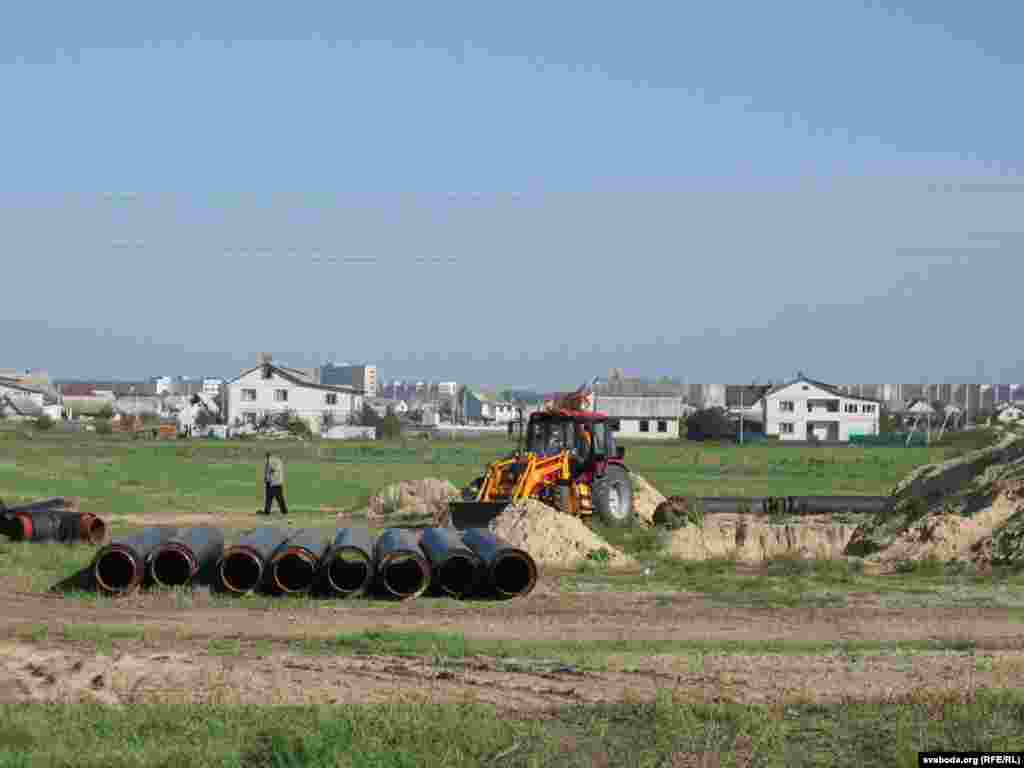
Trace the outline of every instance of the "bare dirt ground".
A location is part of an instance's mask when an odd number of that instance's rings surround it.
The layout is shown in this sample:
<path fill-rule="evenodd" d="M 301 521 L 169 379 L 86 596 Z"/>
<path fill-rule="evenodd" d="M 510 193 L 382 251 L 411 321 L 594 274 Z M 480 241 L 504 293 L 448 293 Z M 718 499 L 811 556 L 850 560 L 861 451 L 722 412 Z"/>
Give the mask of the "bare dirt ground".
<path fill-rule="evenodd" d="M 217 604 L 198 592 L 189 607 L 179 607 L 172 596 L 146 595 L 96 602 L 35 594 L 4 592 L 0 598 L 0 635 L 8 638 L 0 653 L 0 701 L 71 701 L 92 698 L 111 703 L 146 701 L 221 701 L 228 703 L 366 702 L 422 697 L 436 701 L 472 699 L 513 710 L 537 710 L 579 703 L 651 698 L 661 689 L 699 700 L 777 701 L 790 697 L 830 701 L 846 698 L 880 698 L 922 687 L 953 688 L 1024 686 L 1024 636 L 1022 625 L 1001 608 L 884 610 L 866 600 L 852 607 L 768 609 L 715 606 L 699 595 L 613 594 L 565 595 L 543 585 L 527 598 L 506 603 L 456 604 L 424 600 L 402 603 L 328 601 L 270 608 Z M 600 671 L 585 671 L 537 659 L 510 660 L 479 657 L 455 660 L 369 656 L 302 655 L 287 649 L 286 642 L 307 638 L 325 638 L 365 630 L 461 632 L 469 639 L 526 641 L 577 640 L 780 640 L 859 641 L 940 640 L 976 643 L 975 654 L 870 655 L 856 659 L 840 655 L 777 656 L 763 655 L 651 656 L 624 664 L 607 663 Z M 146 630 L 144 640 L 116 641 L 112 655 L 98 654 L 93 644 L 50 640 L 34 643 L 17 642 L 17 628 L 45 625 L 56 631 L 68 625 L 132 625 Z M 226 656 L 210 653 L 210 639 L 238 638 L 238 650 Z M 257 641 L 274 644 L 271 654 L 256 651 Z"/>

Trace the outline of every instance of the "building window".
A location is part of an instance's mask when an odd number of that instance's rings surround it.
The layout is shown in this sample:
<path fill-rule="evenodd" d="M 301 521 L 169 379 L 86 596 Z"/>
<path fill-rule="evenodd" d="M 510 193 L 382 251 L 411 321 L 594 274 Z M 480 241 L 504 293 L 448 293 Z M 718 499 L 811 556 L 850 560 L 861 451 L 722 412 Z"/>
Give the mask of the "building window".
<path fill-rule="evenodd" d="M 649 420 L 639 420 L 639 431 L 645 433 L 649 432 Z"/>
<path fill-rule="evenodd" d="M 657 423 L 657 431 L 660 433 L 667 433 L 668 431 L 667 421 L 663 420 L 659 420 Z"/>
<path fill-rule="evenodd" d="M 862 413 L 874 413 L 875 409 L 875 404 L 866 404 L 862 406 Z"/>
<path fill-rule="evenodd" d="M 795 408 L 794 401 L 788 400 L 779 401 L 778 407 L 780 412 L 793 412 Z"/>
<path fill-rule="evenodd" d="M 620 422 L 617 420 L 608 422 L 610 431 L 614 432 L 618 432 L 620 429 Z"/>
<path fill-rule="evenodd" d="M 325 403 L 328 405 L 337 405 L 337 393 L 327 393 L 325 396 Z"/>
<path fill-rule="evenodd" d="M 783 422 L 779 424 L 779 428 L 780 434 L 794 434 L 794 424 L 787 422 Z"/>
<path fill-rule="evenodd" d="M 256 389 L 242 389 L 242 401 L 250 402 L 254 402 L 256 399 Z"/>
<path fill-rule="evenodd" d="M 275 392 L 275 402 L 288 402 L 288 390 L 282 389 L 276 389 Z"/>
<path fill-rule="evenodd" d="M 844 407 L 844 411 L 847 413 L 857 413 L 857 404 L 847 403 Z"/>

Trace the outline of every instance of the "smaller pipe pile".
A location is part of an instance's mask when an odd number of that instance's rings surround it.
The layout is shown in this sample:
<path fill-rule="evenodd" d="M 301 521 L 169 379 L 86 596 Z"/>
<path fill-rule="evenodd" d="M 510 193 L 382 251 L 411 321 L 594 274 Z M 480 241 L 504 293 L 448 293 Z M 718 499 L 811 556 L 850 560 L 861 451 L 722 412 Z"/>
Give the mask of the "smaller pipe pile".
<path fill-rule="evenodd" d="M 402 600 L 415 598 L 423 594 L 431 584 L 431 566 L 420 546 L 416 532 L 404 529 L 391 528 L 385 530 L 376 542 L 374 559 L 376 582 L 390 596 Z"/>
<path fill-rule="evenodd" d="M 326 554 L 321 558 L 320 585 L 326 592 L 342 597 L 353 597 L 365 594 L 369 589 L 373 580 L 373 568 L 374 546 L 372 538 L 368 530 L 363 528 L 343 528 L 338 530 L 332 543 Z"/>
<path fill-rule="evenodd" d="M 273 557 L 270 564 L 271 570 L 271 583 L 275 590 L 285 594 L 294 594 L 310 591 L 315 583 L 320 564 L 329 546 L 322 531 L 318 529 L 303 529 L 296 532 L 287 542 L 287 546 L 280 549 Z"/>
<path fill-rule="evenodd" d="M 272 527 L 261 527 L 243 537 L 238 543 L 224 551 L 218 566 L 220 582 L 226 590 L 238 594 L 246 594 L 255 590 L 263 584 L 271 560 L 277 551 L 287 543 L 292 532 Z"/>
<path fill-rule="evenodd" d="M 420 540 L 420 546 L 429 559 L 433 575 L 433 587 L 441 593 L 459 599 L 463 599 L 477 593 L 483 574 L 483 564 L 480 557 L 465 544 L 454 529 L 433 527 L 423 530 Z"/>
<path fill-rule="evenodd" d="M 54 541 L 67 542 L 82 541 L 98 546 L 106 539 L 106 524 L 95 514 L 78 512 L 78 499 L 58 497 L 0 509 L 0 531 L 15 541 Z"/>
<path fill-rule="evenodd" d="M 535 586 L 538 578 L 538 568 L 532 556 L 524 550 L 513 546 L 486 529 L 472 528 L 462 532 L 462 540 L 481 560 L 486 573 L 486 582 L 491 591 L 500 598 L 512 598 L 525 596 L 531 592 Z"/>
<path fill-rule="evenodd" d="M 179 587 L 191 584 L 200 572 L 206 572 L 218 562 L 223 552 L 224 536 L 219 529 L 207 526 L 188 528 L 181 532 L 155 549 L 150 559 L 150 576 L 154 584 L 165 587 Z"/>
<path fill-rule="evenodd" d="M 93 564 L 92 571 L 97 585 L 101 591 L 113 595 L 125 595 L 136 589 L 144 580 L 151 555 L 159 547 L 174 538 L 178 531 L 175 527 L 157 526 L 144 529 L 138 534 L 113 540 L 98 552 Z"/>

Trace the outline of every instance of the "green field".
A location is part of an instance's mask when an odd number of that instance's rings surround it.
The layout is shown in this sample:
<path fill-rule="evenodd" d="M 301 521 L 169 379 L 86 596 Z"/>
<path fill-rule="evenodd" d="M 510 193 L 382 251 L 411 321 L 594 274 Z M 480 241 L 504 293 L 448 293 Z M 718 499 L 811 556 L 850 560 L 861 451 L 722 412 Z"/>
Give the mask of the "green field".
<path fill-rule="evenodd" d="M 160 443 L 109 436 L 0 431 L 0 497 L 9 504 L 46 496 L 80 496 L 83 510 L 103 515 L 177 513 L 250 514 L 262 505 L 262 461 L 269 445 L 286 458 L 286 491 L 289 507 L 304 517 L 363 509 L 370 496 L 391 482 L 431 477 L 447 479 L 461 487 L 480 474 L 486 463 L 508 452 L 514 445 L 505 438 L 456 441 L 342 442 L 177 441 Z M 626 463 L 667 495 L 723 495 L 886 494 L 911 469 L 964 451 L 956 442 L 924 448 L 858 447 L 790 447 L 772 443 L 743 446 L 677 442 L 661 445 L 627 443 Z"/>

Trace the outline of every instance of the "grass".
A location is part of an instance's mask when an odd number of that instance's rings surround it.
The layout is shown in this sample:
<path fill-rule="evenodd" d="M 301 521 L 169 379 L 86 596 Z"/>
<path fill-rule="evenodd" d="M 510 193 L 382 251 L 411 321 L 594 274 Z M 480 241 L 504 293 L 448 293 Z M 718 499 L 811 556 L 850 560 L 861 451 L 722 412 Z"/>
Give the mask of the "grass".
<path fill-rule="evenodd" d="M 8 705 L 0 707 L 0 767 L 159 768 L 184 764 L 238 768 L 323 768 L 339 766 L 385 768 L 448 766 L 551 766 L 558 768 L 629 766 L 635 768 L 694 765 L 792 766 L 873 765 L 916 766 L 919 750 L 1010 751 L 1024 749 L 1024 694 L 1014 691 L 955 694 L 920 691 L 900 699 L 880 703 L 852 702 L 826 706 L 795 701 L 766 706 L 693 702 L 665 690 L 655 701 L 569 707 L 540 718 L 495 716 L 493 708 L 473 702 L 446 705 L 412 702 L 365 706 L 305 707 L 149 706 L 110 708 L 97 705 Z"/>
<path fill-rule="evenodd" d="M 262 504 L 262 464 L 268 444 L 285 457 L 287 502 L 298 518 L 304 520 L 364 509 L 370 496 L 392 482 L 431 476 L 447 479 L 461 487 L 480 474 L 487 463 L 512 450 L 513 444 L 506 437 L 455 441 L 330 442 L 262 441 L 138 441 L 119 435 L 70 434 L 57 432 L 35 433 L 31 440 L 17 435 L 22 433 L 0 430 L 7 439 L 0 440 L 0 497 L 9 503 L 54 495 L 80 496 L 83 510 L 113 517 L 129 514 L 206 513 L 213 515 L 252 515 Z M 790 447 L 773 444 L 729 445 L 677 442 L 663 445 L 628 444 L 626 462 L 667 495 L 739 495 L 886 494 L 910 469 L 962 452 L 964 447 L 951 444 L 924 448 Z"/>

